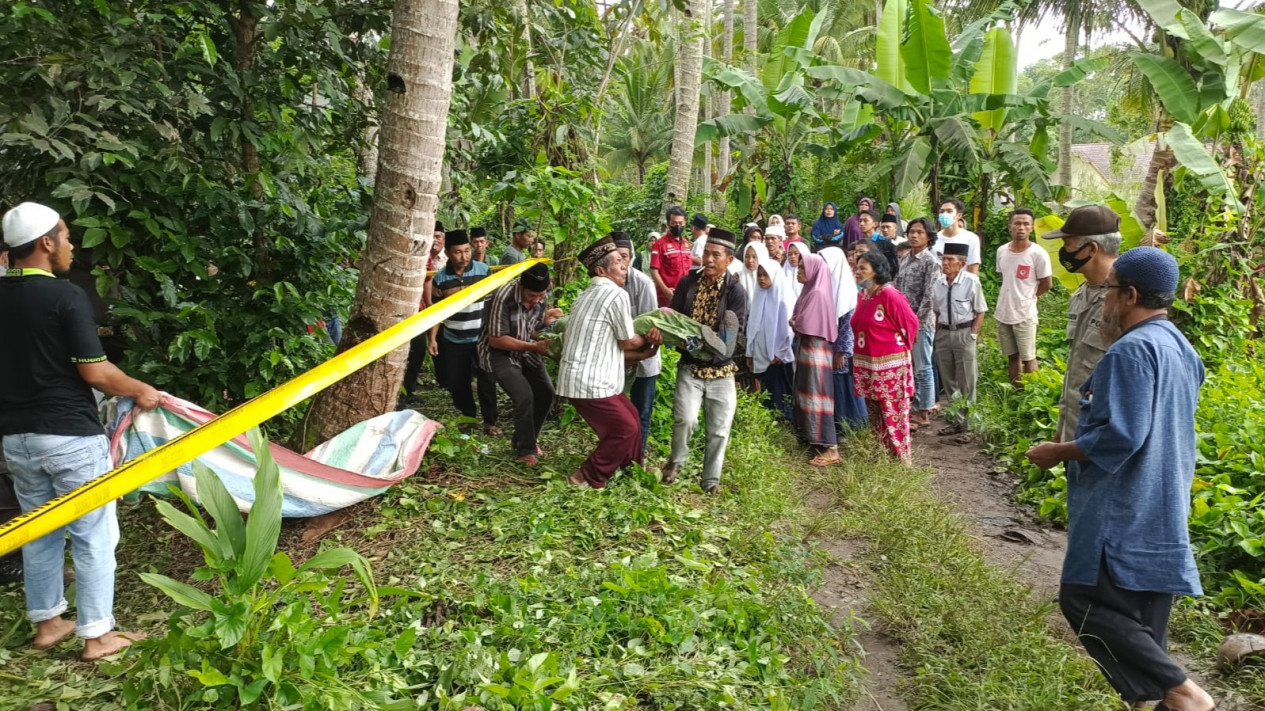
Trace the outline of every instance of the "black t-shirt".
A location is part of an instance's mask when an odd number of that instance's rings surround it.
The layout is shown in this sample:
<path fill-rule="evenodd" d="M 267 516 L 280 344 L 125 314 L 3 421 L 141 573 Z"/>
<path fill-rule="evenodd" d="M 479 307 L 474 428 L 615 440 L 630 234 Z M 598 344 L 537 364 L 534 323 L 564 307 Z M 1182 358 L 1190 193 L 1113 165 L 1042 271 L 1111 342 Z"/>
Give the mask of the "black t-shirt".
<path fill-rule="evenodd" d="M 106 361 L 98 336 L 91 303 L 84 290 L 67 281 L 41 271 L 13 269 L 0 279 L 0 395 L 0 434 L 48 434 L 68 436 L 91 436 L 104 434 L 91 388 L 77 372 L 77 364 Z"/>

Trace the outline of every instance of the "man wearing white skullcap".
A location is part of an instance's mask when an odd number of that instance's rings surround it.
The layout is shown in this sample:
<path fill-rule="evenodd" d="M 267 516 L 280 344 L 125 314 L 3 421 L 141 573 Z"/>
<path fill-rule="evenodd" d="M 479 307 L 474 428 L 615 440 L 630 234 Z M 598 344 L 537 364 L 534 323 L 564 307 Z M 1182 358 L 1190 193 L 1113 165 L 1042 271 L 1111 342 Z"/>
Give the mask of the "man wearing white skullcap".
<path fill-rule="evenodd" d="M 105 358 L 87 293 L 62 277 L 70 272 L 73 250 L 67 226 L 55 210 L 29 201 L 9 210 L 3 217 L 3 239 L 11 266 L 0 282 L 0 332 L 7 334 L 0 354 L 0 427 L 5 459 L 12 474 L 21 508 L 27 512 L 108 472 L 112 468 L 108 444 L 98 416 L 93 388 L 110 395 L 132 397 L 143 410 L 159 406 L 162 396 L 154 387 L 127 376 Z M 37 625 L 34 646 L 49 649 L 74 633 L 85 639 L 84 661 L 94 661 L 121 651 L 140 635 L 114 631 L 113 602 L 116 547 L 119 535 L 114 501 L 68 524 L 75 566 L 77 621 L 62 619 L 68 605 L 64 595 L 64 530 L 56 531 L 23 546 L 24 573 L 28 618 Z"/>

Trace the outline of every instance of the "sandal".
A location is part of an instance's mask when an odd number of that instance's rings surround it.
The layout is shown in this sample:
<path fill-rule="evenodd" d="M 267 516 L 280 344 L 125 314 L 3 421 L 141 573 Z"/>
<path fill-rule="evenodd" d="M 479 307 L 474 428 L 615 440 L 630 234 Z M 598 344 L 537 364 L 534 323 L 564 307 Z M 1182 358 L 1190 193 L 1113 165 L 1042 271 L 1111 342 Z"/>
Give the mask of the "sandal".
<path fill-rule="evenodd" d="M 819 467 L 823 467 L 835 464 L 840 463 L 841 459 L 837 452 L 832 452 L 833 456 L 826 454 L 819 454 L 811 459 L 809 462 L 810 465 Z"/>
<path fill-rule="evenodd" d="M 483 427 L 484 433 L 489 436 L 501 436 L 503 433 L 503 429 L 494 424 L 488 424 Z"/>

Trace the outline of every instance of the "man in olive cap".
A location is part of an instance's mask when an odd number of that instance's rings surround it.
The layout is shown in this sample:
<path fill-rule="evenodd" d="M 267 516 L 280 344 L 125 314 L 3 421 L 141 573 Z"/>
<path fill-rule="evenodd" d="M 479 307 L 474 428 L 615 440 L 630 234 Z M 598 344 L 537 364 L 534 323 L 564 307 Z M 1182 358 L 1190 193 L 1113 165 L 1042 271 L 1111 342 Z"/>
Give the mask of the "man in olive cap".
<path fill-rule="evenodd" d="M 1045 239 L 1063 239 L 1063 245 L 1059 252 L 1059 261 L 1067 271 L 1082 275 L 1085 279 L 1069 301 L 1066 334 L 1069 346 L 1067 365 L 1059 407 L 1059 418 L 1056 431 L 1056 441 L 1070 441 L 1075 431 L 1080 409 L 1079 389 L 1086 381 L 1109 344 L 1102 331 L 1103 304 L 1107 291 L 1106 280 L 1119 253 L 1122 237 L 1119 231 L 1120 217 L 1106 205 L 1097 204 L 1075 208 L 1061 228 L 1041 235 Z"/>
<path fill-rule="evenodd" d="M 532 243 L 534 237 L 529 223 L 525 220 L 519 218 L 513 227 L 512 242 L 502 252 L 498 261 L 499 266 L 507 266 L 524 261 L 527 257 L 526 253 Z"/>
<path fill-rule="evenodd" d="M 132 397 L 141 410 L 159 407 L 162 397 L 154 387 L 127 376 L 105 358 L 87 293 L 64 278 L 70 272 L 73 249 L 68 228 L 55 210 L 29 201 L 10 210 L 3 216 L 3 239 L 12 263 L 0 283 L 0 332 L 6 335 L 0 354 L 0 423 L 4 454 L 22 510 L 29 511 L 108 472 L 112 467 L 108 444 L 97 411 L 93 388 L 110 395 Z M 50 649 L 74 633 L 85 640 L 84 661 L 94 661 L 121 651 L 142 634 L 114 632 L 113 606 L 116 545 L 120 537 L 113 500 L 23 547 L 27 616 L 37 627 L 34 644 L 37 649 Z M 64 596 L 65 533 L 70 532 L 75 570 L 77 622 L 62 619 L 69 605 Z"/>
<path fill-rule="evenodd" d="M 1105 283 L 1103 327 L 1109 347 L 1079 392 L 1083 402 L 1073 440 L 1037 444 L 1026 453 L 1031 462 L 1044 469 L 1067 462 L 1068 543 L 1058 601 L 1069 624 L 1120 696 L 1135 706 L 1161 698 L 1160 710 L 1209 711 L 1216 705 L 1166 654 L 1167 628 L 1173 597 L 1203 594 L 1189 539 L 1188 520 L 1196 454 L 1195 413 L 1205 370 L 1199 356 L 1167 317 L 1179 280 L 1178 264 L 1170 254 L 1153 247 L 1135 247 L 1117 259 Z"/>

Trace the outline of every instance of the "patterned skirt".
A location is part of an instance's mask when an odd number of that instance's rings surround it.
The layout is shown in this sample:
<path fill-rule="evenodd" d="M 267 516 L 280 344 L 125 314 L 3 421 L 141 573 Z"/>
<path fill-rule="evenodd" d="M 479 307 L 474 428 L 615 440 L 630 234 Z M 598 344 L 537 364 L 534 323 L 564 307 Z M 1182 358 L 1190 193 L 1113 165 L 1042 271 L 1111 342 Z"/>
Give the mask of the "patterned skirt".
<path fill-rule="evenodd" d="M 795 389 L 793 417 L 794 427 L 800 439 L 812 445 L 829 447 L 837 444 L 834 416 L 833 348 L 831 343 L 822 338 L 799 335 L 796 344 Z"/>
<path fill-rule="evenodd" d="M 896 457 L 907 463 L 911 463 L 911 446 L 909 425 L 910 407 L 910 398 L 914 391 L 913 367 L 909 351 L 879 358 L 854 357 L 855 383 L 856 393 L 866 399 L 870 424 L 885 447 Z"/>

